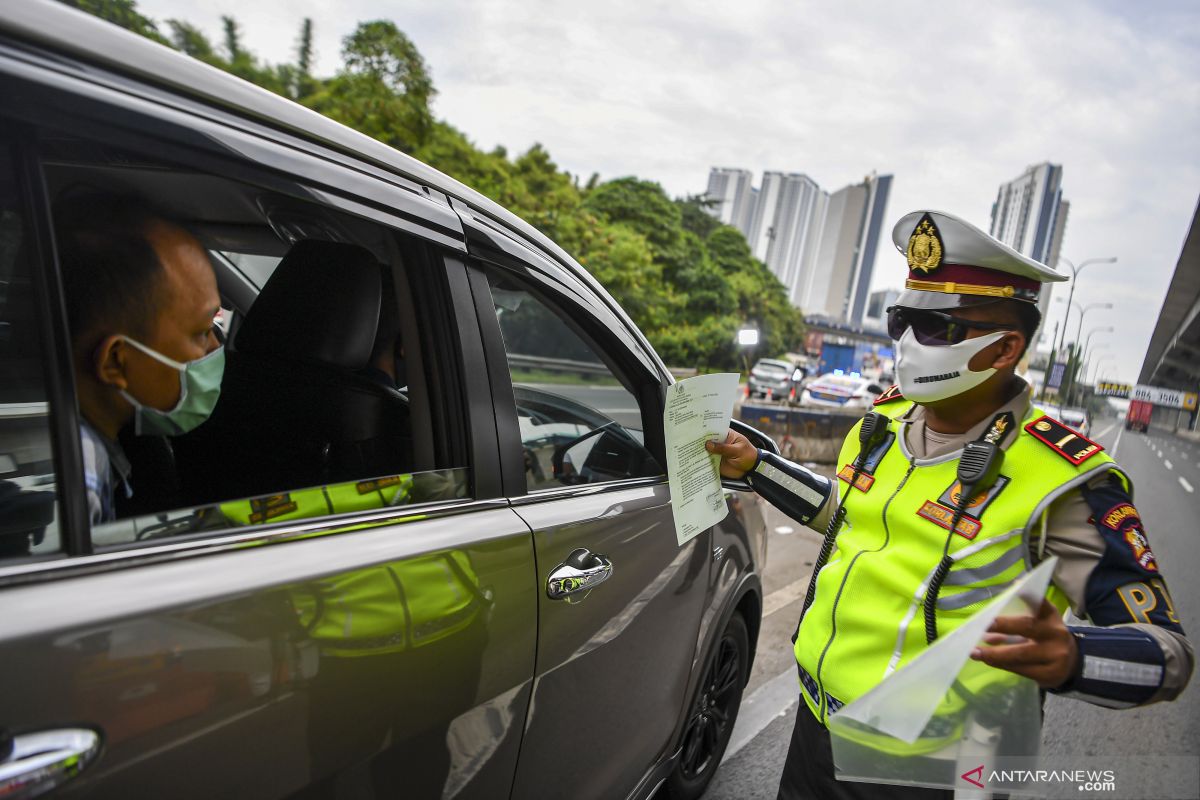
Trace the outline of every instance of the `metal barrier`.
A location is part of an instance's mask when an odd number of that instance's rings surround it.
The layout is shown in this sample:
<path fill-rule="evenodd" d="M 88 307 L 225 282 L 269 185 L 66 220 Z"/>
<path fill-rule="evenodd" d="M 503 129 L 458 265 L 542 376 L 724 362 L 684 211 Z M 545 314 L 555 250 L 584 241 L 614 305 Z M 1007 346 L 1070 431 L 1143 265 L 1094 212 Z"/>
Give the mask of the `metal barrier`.
<path fill-rule="evenodd" d="M 598 376 L 611 376 L 611 370 L 601 362 L 589 362 L 566 359 L 515 354 L 508 354 L 508 361 L 513 369 L 538 370 L 570 374 L 576 374 L 584 378 Z"/>

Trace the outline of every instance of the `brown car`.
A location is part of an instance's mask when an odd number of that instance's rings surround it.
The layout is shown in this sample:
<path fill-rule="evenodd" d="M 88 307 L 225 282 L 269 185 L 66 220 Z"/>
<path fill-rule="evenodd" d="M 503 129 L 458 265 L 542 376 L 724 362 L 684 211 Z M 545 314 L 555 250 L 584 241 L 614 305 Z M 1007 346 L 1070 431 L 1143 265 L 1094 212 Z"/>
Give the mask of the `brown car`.
<path fill-rule="evenodd" d="M 345 797 L 588 798 L 697 797 L 711 779 L 730 736 L 759 631 L 765 539 L 762 511 L 745 485 L 727 484 L 727 520 L 682 547 L 677 546 L 664 468 L 663 396 L 672 378 L 643 336 L 589 274 L 544 236 L 479 194 L 397 151 L 186 57 L 49 0 L 7 5 L 0 33 L 0 797 L 199 798 Z M 179 437 L 122 436 L 134 493 L 116 492 L 113 518 L 91 524 L 56 232 L 58 204 L 80 188 L 134 194 L 193 233 L 210 255 L 219 290 L 226 363 L 219 404 L 204 424 Z M 383 348 L 386 370 L 364 368 Z"/>

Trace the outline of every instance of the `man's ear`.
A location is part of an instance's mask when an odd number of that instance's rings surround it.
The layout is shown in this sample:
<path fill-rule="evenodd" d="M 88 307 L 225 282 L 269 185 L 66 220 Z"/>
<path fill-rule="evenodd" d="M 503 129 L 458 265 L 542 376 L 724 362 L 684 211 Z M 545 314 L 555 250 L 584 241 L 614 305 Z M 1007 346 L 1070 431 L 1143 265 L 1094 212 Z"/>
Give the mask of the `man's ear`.
<path fill-rule="evenodd" d="M 103 385 L 123 390 L 127 389 L 126 360 L 129 354 L 129 348 L 123 337 L 119 335 L 111 335 L 104 338 L 93 352 L 89 366 L 92 376 Z"/>
<path fill-rule="evenodd" d="M 1026 339 L 1024 334 L 1018 331 L 1010 331 L 995 344 L 999 349 L 992 366 L 1001 371 L 1018 363 L 1026 346 Z"/>

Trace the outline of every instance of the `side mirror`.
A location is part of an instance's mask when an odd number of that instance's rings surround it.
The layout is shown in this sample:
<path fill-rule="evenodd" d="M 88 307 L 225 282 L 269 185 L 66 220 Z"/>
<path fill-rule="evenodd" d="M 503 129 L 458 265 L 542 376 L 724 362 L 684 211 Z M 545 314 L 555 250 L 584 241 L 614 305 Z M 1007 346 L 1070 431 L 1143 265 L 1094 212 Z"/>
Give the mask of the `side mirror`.
<path fill-rule="evenodd" d="M 746 437 L 758 449 L 766 451 L 776 455 L 780 455 L 779 447 L 773 439 L 755 428 L 739 420 L 733 419 L 730 423 L 730 428 Z M 745 479 L 736 479 L 722 478 L 723 487 L 740 491 L 754 491 Z"/>

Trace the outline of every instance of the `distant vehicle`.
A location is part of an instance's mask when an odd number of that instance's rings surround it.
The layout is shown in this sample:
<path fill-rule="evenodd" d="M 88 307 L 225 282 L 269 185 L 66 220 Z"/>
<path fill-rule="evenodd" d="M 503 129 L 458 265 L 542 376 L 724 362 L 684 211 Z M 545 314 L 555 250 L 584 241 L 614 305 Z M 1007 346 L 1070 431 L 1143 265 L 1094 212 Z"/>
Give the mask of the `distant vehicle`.
<path fill-rule="evenodd" d="M 1074 429 L 1085 436 L 1090 435 L 1090 417 L 1085 409 L 1076 407 L 1064 407 L 1059 409 L 1055 415 L 1061 422 Z"/>
<path fill-rule="evenodd" d="M 748 383 L 750 398 L 770 396 L 775 399 L 785 399 L 790 396 L 792 389 L 802 381 L 806 374 L 804 368 L 783 360 L 775 359 L 759 359 L 751 370 Z"/>
<path fill-rule="evenodd" d="M 1126 419 L 1125 426 L 1127 430 L 1133 430 L 1147 433 L 1153 409 L 1153 404 L 1145 401 L 1133 400 L 1130 404 L 1126 414 Z"/>
<path fill-rule="evenodd" d="M 884 388 L 871 379 L 852 372 L 847 374 L 840 371 L 835 371 L 818 377 L 807 384 L 801 394 L 800 404 L 806 406 L 852 408 L 868 408 Z"/>

